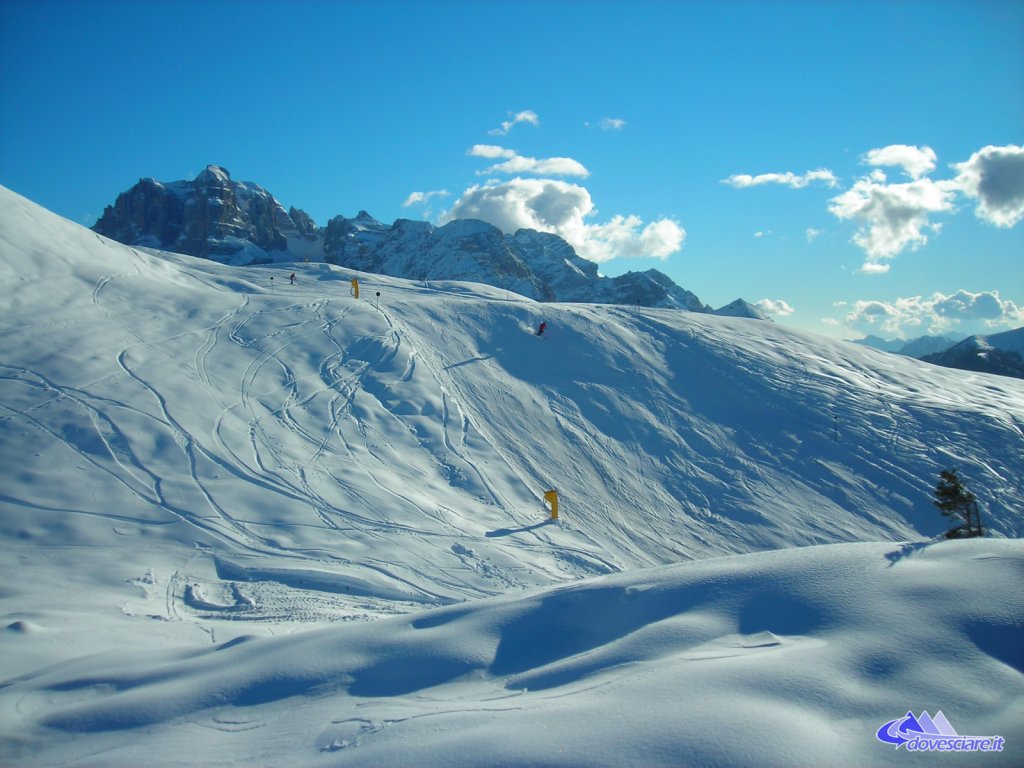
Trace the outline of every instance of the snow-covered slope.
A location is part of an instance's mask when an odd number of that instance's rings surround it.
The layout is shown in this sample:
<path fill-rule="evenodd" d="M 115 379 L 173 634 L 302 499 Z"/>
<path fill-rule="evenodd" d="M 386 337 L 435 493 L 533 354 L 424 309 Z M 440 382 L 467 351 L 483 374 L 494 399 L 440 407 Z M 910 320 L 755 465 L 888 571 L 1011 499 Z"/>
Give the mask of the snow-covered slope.
<path fill-rule="evenodd" d="M 1024 618 L 1020 597 L 1024 548 L 1018 540 L 979 540 L 925 545 L 867 544 L 835 545 L 712 559 L 363 624 L 339 624 L 289 637 L 240 639 L 199 648 L 110 653 L 69 663 L 15 680 L 0 695 L 0 716 L 19 729 L 7 754 L 21 765 L 388 766 L 865 766 L 896 765 L 1016 766 L 1024 752 L 1024 656 L 1019 640 Z M 1002 752 L 921 754 L 880 742 L 875 732 L 912 710 L 942 713 L 958 734 L 1003 738 Z M 6 642 L 14 650 L 38 640 L 35 629 Z"/>
<path fill-rule="evenodd" d="M 891 659 L 878 647 L 890 641 L 862 635 L 885 612 L 882 603 L 905 587 L 914 604 L 914 623 L 935 620 L 939 606 L 921 606 L 914 577 L 879 587 L 871 563 L 898 574 L 899 544 L 843 546 L 662 569 L 681 561 L 819 543 L 929 538 L 949 526 L 930 504 L 938 470 L 956 465 L 983 505 L 983 522 L 997 536 L 1019 536 L 1024 508 L 1024 383 L 937 368 L 742 318 L 596 305 L 544 305 L 479 284 L 431 282 L 428 286 L 314 263 L 238 268 L 115 244 L 0 188 L 0 757 L 38 765 L 78 756 L 82 764 L 133 764 L 130 751 L 107 752 L 123 742 L 148 744 L 150 763 L 250 764 L 252 754 L 289 755 L 293 765 L 362 760 L 340 750 L 385 731 L 373 761 L 404 764 L 421 730 L 386 729 L 404 710 L 436 737 L 436 751 L 460 736 L 417 715 L 454 711 L 449 701 L 465 694 L 480 745 L 498 725 L 522 674 L 553 697 L 590 684 L 623 664 L 645 662 L 649 651 L 657 687 L 629 687 L 627 707 L 667 696 L 678 663 L 700 644 L 782 648 L 803 639 L 774 641 L 760 631 L 831 641 L 836 653 L 816 658 L 824 680 L 851 674 L 848 652 L 877 677 L 886 697 L 853 681 L 840 702 L 795 667 L 752 660 L 720 668 L 723 693 L 711 699 L 723 721 L 728 692 L 751 662 L 758 676 L 775 667 L 785 680 L 765 696 L 788 704 L 734 709 L 742 723 L 755 715 L 782 729 L 778 741 L 790 745 L 810 711 L 837 706 L 841 721 L 902 716 L 894 698 L 902 682 L 923 697 L 929 690 L 904 672 L 907 649 Z M 961 711 L 972 720 L 959 728 L 1002 727 L 993 719 L 1019 689 L 1021 664 L 1007 659 L 1007 630 L 1020 615 L 1000 608 L 995 619 L 977 599 L 952 612 L 945 643 L 972 642 L 964 686 L 987 686 L 992 676 L 1006 675 L 988 702 L 970 699 Z M 795 572 L 865 574 L 859 585 L 887 597 L 849 597 L 837 612 L 795 625 L 742 621 L 759 594 L 791 595 Z M 997 558 L 980 576 L 998 606 L 1004 589 L 1019 591 L 1021 550 L 1014 541 L 937 545 L 938 579 Z M 491 745 L 499 763 L 582 764 L 621 688 L 563 702 L 594 709 L 591 723 L 560 758 L 545 759 L 530 744 L 551 745 L 551 738 Z M 684 580 L 698 599 L 617 616 L 623 586 Z M 246 634 L 287 634 L 327 623 L 459 605 L 373 627 L 333 626 L 320 635 L 230 645 L 217 655 L 205 653 Z M 650 763 L 679 763 L 682 740 L 664 732 L 671 708 L 646 732 L 630 718 L 625 729 L 650 745 Z M 294 732 L 274 727 L 235 738 L 223 732 L 282 723 L 315 697 L 324 737 L 291 742 Z M 748 571 L 710 626 L 680 634 L 662 619 L 703 626 L 702 608 L 730 569 Z M 572 640 L 560 645 L 540 630 L 564 612 L 563 595 L 584 612 L 559 626 Z M 711 757 L 732 765 L 759 733 L 728 748 L 701 741 Z M 435 683 L 448 685 L 442 710 L 414 707 Z M 556 487 L 562 500 L 560 522 L 549 522 L 541 498 Z M 541 699 L 533 699 L 516 726 L 542 726 Z M 441 627 L 461 616 L 468 650 Z M 619 640 L 655 637 L 618 655 Z M 207 680 L 200 670 L 223 663 L 223 675 Z M 350 296 L 349 279 L 361 279 L 361 299 Z M 612 582 L 578 580 L 622 571 Z"/>

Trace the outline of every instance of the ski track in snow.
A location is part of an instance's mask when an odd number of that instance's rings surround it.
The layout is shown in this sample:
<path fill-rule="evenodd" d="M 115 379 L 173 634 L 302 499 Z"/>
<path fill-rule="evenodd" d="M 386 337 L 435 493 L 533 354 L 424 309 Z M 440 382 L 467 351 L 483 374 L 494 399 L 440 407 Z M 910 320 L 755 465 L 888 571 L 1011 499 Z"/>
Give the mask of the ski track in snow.
<path fill-rule="evenodd" d="M 260 309 L 247 297 L 208 327 L 150 341 L 127 329 L 136 342 L 123 348 L 116 358 L 121 372 L 141 386 L 157 405 L 157 414 L 148 414 L 170 433 L 184 456 L 186 472 L 151 469 L 133 458 L 130 472 L 141 472 L 150 478 L 150 491 L 142 500 L 171 512 L 200 530 L 219 536 L 251 553 L 305 557 L 303 548 L 288 547 L 256 532 L 251 524 L 219 502 L 200 466 L 208 463 L 247 483 L 309 506 L 326 528 L 337 531 L 354 530 L 380 541 L 396 531 L 421 537 L 463 538 L 463 531 L 443 515 L 426 507 L 394 483 L 388 463 L 391 456 L 408 455 L 351 411 L 356 395 L 371 394 L 378 404 L 416 376 L 430 380 L 441 401 L 440 446 L 423 436 L 396 411 L 391 415 L 450 484 L 471 471 L 486 491 L 485 504 L 504 506 L 483 472 L 454 446 L 465 446 L 470 419 L 458 404 L 460 434 L 451 438 L 450 397 L 429 367 L 417 366 L 418 351 L 402 349 L 403 339 L 386 312 L 376 311 L 384 325 L 353 343 L 339 344 L 332 333 L 353 307 L 347 306 L 335 317 L 326 314 L 333 300 Z M 218 405 L 212 454 L 200 436 L 173 415 L 169 397 L 143 372 L 154 364 L 150 352 L 190 371 L 202 386 L 199 392 Z M 426 520 L 426 526 L 393 521 L 363 484 L 342 480 L 334 483 L 352 502 L 377 512 L 369 514 L 340 509 L 313 489 L 309 476 L 334 476 L 320 465 L 327 452 L 367 478 L 372 489 L 395 504 Z M 288 365 L 287 349 L 316 325 L 335 350 L 317 368 L 318 387 L 300 391 L 312 376 L 300 376 Z M 171 502 L 163 490 L 162 474 L 187 475 L 209 513 L 204 515 Z M 236 388 L 237 402 L 223 396 L 232 389 L 225 373 L 212 373 L 210 361 L 232 354 L 221 349 L 226 344 L 245 351 L 248 359 Z M 367 560 L 362 565 L 429 595 L 432 576 L 407 563 L 412 579 L 395 574 L 388 563 Z M 328 429 L 318 436 L 294 414 L 327 394 Z M 496 566 L 485 566 L 460 552 L 461 565 L 509 587 L 525 585 Z M 247 446 L 229 438 L 223 424 L 239 410 L 248 421 Z M 301 463 L 283 449 L 282 432 L 312 449 Z M 91 301 L 109 319 L 102 297 L 119 276 L 106 276 L 98 280 Z M 463 598 L 482 593 L 458 577 L 447 585 Z M 368 454 L 389 471 L 380 477 L 363 457 Z M 262 326 L 270 317 L 270 332 L 248 332 L 252 326 Z M 163 348 L 170 343 L 183 350 L 174 354 Z M 132 363 L 141 350 L 146 354 L 140 365 Z M 322 562 L 326 549 L 317 549 L 315 559 Z M 183 341 L 195 338 L 199 344 L 190 348 Z M 351 565 L 345 558 L 328 557 Z M 356 423 L 354 433 L 344 428 Z"/>
<path fill-rule="evenodd" d="M 768 348 L 753 356 L 742 324 L 722 324 L 725 344 L 700 317 L 611 307 L 558 307 L 563 334 L 592 333 L 623 342 L 643 359 L 632 360 L 616 347 L 596 351 L 612 374 L 587 382 L 571 371 L 566 379 L 543 370 L 576 339 L 529 337 L 510 347 L 548 345 L 535 375 L 510 372 L 533 385 L 517 385 L 504 371 L 492 379 L 467 375 L 470 366 L 496 368 L 507 364 L 509 352 L 480 349 L 502 343 L 496 338 L 473 338 L 452 333 L 449 347 L 436 346 L 439 325 L 451 321 L 405 286 L 394 305 L 354 301 L 328 292 L 344 282 L 330 274 L 304 273 L 291 295 L 225 291 L 222 267 L 192 262 L 177 269 L 204 292 L 215 291 L 208 321 L 168 334 L 144 333 L 120 319 L 131 281 L 145 277 L 140 265 L 96 279 L 89 300 L 100 314 L 130 340 L 115 356 L 120 381 L 131 379 L 151 400 L 115 404 L 108 397 L 51 382 L 28 368 L 9 378 L 33 379 L 55 398 L 67 399 L 86 412 L 111 462 L 102 462 L 68 437 L 58 438 L 142 500 L 243 551 L 352 567 L 370 567 L 432 595 L 423 567 L 403 563 L 410 575 L 401 577 L 385 559 L 344 556 L 344 547 L 291 545 L 272 530 L 319 526 L 336 537 L 356 534 L 364 544 L 398 535 L 438 540 L 437 549 L 450 552 L 467 534 L 465 522 L 436 492 L 425 498 L 418 486 L 424 482 L 473 497 L 506 520 L 497 530 L 516 530 L 521 534 L 490 539 L 514 560 L 520 552 L 547 549 L 550 556 L 532 564 L 543 578 L 575 577 L 694 556 L 718 538 L 720 551 L 742 551 L 714 528 L 737 534 L 742 509 L 795 495 L 791 479 L 778 472 L 781 461 L 799 460 L 801 443 L 833 444 L 832 456 L 811 459 L 821 469 L 817 490 L 833 491 L 836 476 L 855 486 L 856 474 L 842 455 L 852 448 L 876 475 L 875 485 L 920 486 L 921 480 L 888 456 L 909 439 L 904 425 L 926 408 L 942 409 L 963 404 L 928 389 L 924 403 L 893 402 L 892 383 L 884 376 L 814 350 L 810 356 L 794 355 L 790 338 L 757 340 Z M 533 501 L 548 484 L 568 487 L 578 498 L 596 486 L 616 505 L 574 510 L 578 521 L 554 527 L 532 527 L 539 505 Z M 220 472 L 296 511 L 267 526 L 241 508 L 230 493 L 222 500 Z M 729 410 L 758 410 L 752 422 L 784 425 L 793 450 L 767 445 L 725 427 Z M 132 448 L 132 429 L 119 427 L 115 417 L 128 412 L 137 423 L 160 430 L 180 451 L 178 462 L 166 451 L 147 462 Z M 645 403 L 618 391 L 631 375 L 630 366 L 661 370 L 665 385 L 645 394 Z M 539 412 L 552 432 L 551 444 L 509 441 L 506 436 L 525 426 L 519 416 Z M 630 498 L 643 498 L 637 491 L 650 487 L 661 501 L 662 514 L 646 514 L 642 527 L 634 524 Z M 625 406 L 645 415 L 658 430 L 646 439 L 618 425 Z M 178 369 L 197 383 L 186 403 L 160 383 Z M 497 574 L 499 583 L 526 585 L 494 565 L 484 568 L 459 554 L 456 564 L 477 574 Z M 835 523 L 803 518 L 808 542 L 826 539 Z M 448 583 L 453 598 L 487 593 L 456 578 Z M 1012 473 L 1005 465 L 984 464 L 987 474 L 1000 481 Z M 484 321 L 471 294 L 467 307 L 479 327 Z M 50 401 L 38 403 L 20 413 L 26 420 Z M 475 410 L 471 403 L 496 403 L 490 413 Z M 554 444 L 572 448 L 571 456 L 554 455 Z M 723 518 L 721 504 L 744 500 Z M 853 405 L 839 405 L 836 396 L 857 396 Z M 659 490 L 659 477 L 676 487 L 667 494 Z M 788 390 L 788 401 L 765 394 Z"/>

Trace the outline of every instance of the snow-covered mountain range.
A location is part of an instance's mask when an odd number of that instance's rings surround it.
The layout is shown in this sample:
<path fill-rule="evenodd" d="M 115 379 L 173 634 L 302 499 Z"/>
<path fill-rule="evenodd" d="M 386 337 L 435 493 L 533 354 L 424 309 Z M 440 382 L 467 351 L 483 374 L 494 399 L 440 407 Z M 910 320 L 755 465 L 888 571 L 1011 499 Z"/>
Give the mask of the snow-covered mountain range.
<path fill-rule="evenodd" d="M 854 343 L 897 354 L 912 357 L 941 366 L 1019 378 L 1024 377 L 1024 328 L 994 334 L 969 336 L 957 335 L 923 336 L 909 341 L 899 340 L 888 340 L 875 336 L 869 336 Z"/>
<path fill-rule="evenodd" d="M 336 215 L 320 230 L 306 213 L 293 207 L 287 211 L 271 194 L 255 183 L 234 181 L 226 169 L 209 165 L 195 180 L 163 183 L 146 178 L 119 196 L 92 228 L 97 232 L 125 244 L 151 247 L 207 258 L 233 265 L 302 261 L 324 262 L 363 271 L 415 280 L 459 280 L 480 282 L 541 301 L 586 302 L 711 311 L 697 296 L 675 284 L 669 277 L 654 269 L 612 277 L 600 276 L 597 265 L 577 255 L 568 243 L 556 235 L 526 229 L 507 235 L 492 225 L 476 220 L 455 220 L 438 228 L 426 222 L 400 219 L 388 226 L 361 210 L 354 219 Z M 740 300 L 718 310 L 718 314 L 769 319 L 755 307 Z"/>
<path fill-rule="evenodd" d="M 1024 328 L 988 335 L 974 335 L 941 352 L 921 357 L 925 361 L 943 366 L 1015 377 L 1024 379 Z"/>
<path fill-rule="evenodd" d="M 924 764 L 875 734 L 909 710 L 941 710 L 958 733 L 1004 737 L 1006 749 L 984 755 L 943 753 L 943 764 L 1013 766 L 1024 753 L 1024 567 L 1024 381 L 942 368 L 762 322 L 675 310 L 588 303 L 547 303 L 477 282 L 405 280 L 311 261 L 242 266 L 119 244 L 0 190 L 0 763 L 23 766 L 249 765 L 786 766 Z M 941 541 L 950 524 L 931 504 L 938 471 L 954 466 L 978 498 L 989 539 Z M 551 521 L 542 496 L 555 489 L 561 517 Z M 348 292 L 352 276 L 365 286 L 360 300 Z"/>
<path fill-rule="evenodd" d="M 966 338 L 964 334 L 956 335 L 926 335 L 907 340 L 903 339 L 887 339 L 874 335 L 869 335 L 853 342 L 883 351 L 907 356 L 919 359 L 929 355 L 945 351 Z"/>

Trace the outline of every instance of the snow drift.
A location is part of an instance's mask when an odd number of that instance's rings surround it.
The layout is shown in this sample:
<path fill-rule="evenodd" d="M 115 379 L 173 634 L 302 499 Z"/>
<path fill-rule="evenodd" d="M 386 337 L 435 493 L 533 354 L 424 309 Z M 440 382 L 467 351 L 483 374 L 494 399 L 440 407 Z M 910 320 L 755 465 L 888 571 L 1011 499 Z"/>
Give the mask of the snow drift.
<path fill-rule="evenodd" d="M 8 754 L 25 764 L 135 765 L 143 743 L 148 765 L 239 765 L 506 765 L 785 766 L 927 764 L 935 757 L 881 744 L 874 732 L 909 709 L 941 708 L 960 734 L 1001 736 L 1008 744 L 1000 753 L 942 755 L 944 765 L 1017 765 L 1024 733 L 1024 654 L 1018 641 L 1024 621 L 1020 595 L 1024 549 L 1018 540 L 976 540 L 933 544 L 858 544 L 803 548 L 703 560 L 367 623 L 338 625 L 285 638 L 245 637 L 205 648 L 110 653 L 75 661 L 16 680 L 0 697 L 5 717 L 21 723 Z"/>

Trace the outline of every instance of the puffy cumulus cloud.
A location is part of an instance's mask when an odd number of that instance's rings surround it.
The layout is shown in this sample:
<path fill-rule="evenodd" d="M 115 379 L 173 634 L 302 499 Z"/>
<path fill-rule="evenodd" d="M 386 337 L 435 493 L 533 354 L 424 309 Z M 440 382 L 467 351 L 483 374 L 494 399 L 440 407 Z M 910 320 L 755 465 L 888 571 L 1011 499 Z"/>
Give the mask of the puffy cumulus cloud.
<path fill-rule="evenodd" d="M 854 184 L 852 188 L 829 201 L 829 211 L 838 218 L 857 222 L 859 226 L 851 241 L 865 250 L 867 260 L 860 271 L 875 274 L 888 272 L 888 265 L 879 262 L 895 256 L 907 248 L 915 249 L 927 244 L 929 233 L 937 233 L 942 225 L 931 221 L 931 215 L 953 211 L 960 194 L 978 200 L 977 215 L 984 220 L 1001 227 L 1013 227 L 1024 217 L 1024 148 L 1014 145 L 997 147 L 989 146 L 973 154 L 969 160 L 951 165 L 958 173 L 955 179 L 934 180 L 924 176 L 935 168 L 936 156 L 932 148 L 903 145 L 891 145 L 870 151 L 863 156 L 866 163 L 877 166 L 898 166 L 913 179 L 907 183 L 889 184 L 884 172 L 877 168 Z"/>
<path fill-rule="evenodd" d="M 887 271 L 888 267 L 877 262 L 895 256 L 905 249 L 919 247 L 928 242 L 927 231 L 937 232 L 941 226 L 928 220 L 931 214 L 952 210 L 956 187 L 953 181 L 936 181 L 926 178 L 900 184 L 889 184 L 877 173 L 857 181 L 852 188 L 829 201 L 829 211 L 841 220 L 854 220 L 860 225 L 852 241 L 864 250 L 869 260 L 861 271 L 877 273 Z"/>
<path fill-rule="evenodd" d="M 1024 310 L 1016 306 L 1014 302 L 1001 299 L 997 291 L 978 293 L 972 293 L 965 290 L 961 290 L 950 296 L 944 296 L 937 294 L 933 297 L 931 307 L 936 316 L 952 320 L 980 320 L 996 324 L 1013 323 L 1024 320 Z"/>
<path fill-rule="evenodd" d="M 527 123 L 535 126 L 539 125 L 539 117 L 533 110 L 525 110 L 514 114 L 510 114 L 510 119 L 502 122 L 501 127 L 496 129 L 489 130 L 489 135 L 507 135 L 516 124 L 523 123 Z"/>
<path fill-rule="evenodd" d="M 845 317 L 847 324 L 859 329 L 878 330 L 889 334 L 905 335 L 907 331 L 920 331 L 925 327 L 932 332 L 940 332 L 961 324 L 970 327 L 983 327 L 989 329 L 1015 326 L 1024 321 L 1024 308 L 1017 306 L 1013 301 L 1001 299 L 998 291 L 973 293 L 963 289 L 951 295 L 936 293 L 930 297 L 917 296 L 897 299 L 893 303 L 872 300 L 855 302 Z"/>
<path fill-rule="evenodd" d="M 659 258 L 666 258 L 682 249 L 686 234 L 684 229 L 674 219 L 662 218 L 645 226 L 640 235 L 641 252 L 637 255 L 647 255 Z"/>
<path fill-rule="evenodd" d="M 832 189 L 838 185 L 838 180 L 831 170 L 825 169 L 819 169 L 799 175 L 792 172 L 774 173 L 767 173 L 754 176 L 747 174 L 734 174 L 720 182 L 736 188 L 746 188 L 770 184 L 782 185 L 795 189 L 803 188 L 814 182 L 822 182 Z"/>
<path fill-rule="evenodd" d="M 644 225 L 642 220 L 634 215 L 626 216 L 616 215 L 607 224 L 583 225 L 581 237 L 577 242 L 563 235 L 574 247 L 580 255 L 593 261 L 602 262 L 618 257 L 654 257 L 663 259 L 681 250 L 685 236 L 684 229 L 671 219 L 663 219 Z"/>
<path fill-rule="evenodd" d="M 1013 227 L 1024 217 L 1024 147 L 1013 145 L 999 147 L 988 146 L 973 154 L 968 161 L 952 165 L 959 173 L 956 181 L 960 189 L 967 195 L 980 201 L 976 211 L 977 215 L 985 221 L 1001 227 Z"/>
<path fill-rule="evenodd" d="M 530 179 L 516 178 L 508 181 L 495 181 L 473 186 L 466 190 L 441 220 L 446 221 L 458 218 L 475 218 L 489 222 L 508 234 L 524 228 L 557 234 L 571 244 L 579 255 L 597 262 L 603 262 L 618 257 L 647 256 L 665 258 L 681 249 L 685 238 L 685 230 L 672 219 L 662 219 L 646 224 L 637 216 L 615 216 L 604 224 L 588 223 L 595 210 L 592 199 L 587 189 L 578 185 L 554 179 Z"/>
<path fill-rule="evenodd" d="M 920 147 L 897 144 L 871 150 L 864 155 L 864 162 L 869 165 L 876 166 L 896 166 L 902 168 L 905 173 L 913 179 L 917 179 L 935 169 L 937 154 L 929 147 Z"/>
<path fill-rule="evenodd" d="M 411 193 L 403 203 L 402 206 L 407 208 L 417 204 L 427 204 L 432 198 L 439 197 L 446 197 L 450 195 L 450 191 L 442 189 L 425 192 L 418 191 Z"/>
<path fill-rule="evenodd" d="M 536 229 L 540 231 L 560 231 L 582 220 L 593 211 L 593 203 L 588 191 L 580 186 L 562 181 L 543 179 L 516 179 L 505 182 L 493 182 L 468 188 L 444 217 L 443 221 L 459 218 L 474 218 L 487 221 L 508 234 L 523 228 Z"/>
<path fill-rule="evenodd" d="M 898 299 L 892 303 L 873 300 L 859 300 L 854 303 L 852 309 L 845 316 L 846 323 L 860 329 L 876 330 L 887 333 L 901 335 L 909 328 L 918 328 L 924 321 L 926 313 L 921 307 L 921 296 L 910 299 Z"/>
<path fill-rule="evenodd" d="M 784 300 L 774 300 L 766 298 L 756 302 L 755 305 L 764 312 L 769 315 L 784 317 L 792 315 L 796 310 Z"/>
<path fill-rule="evenodd" d="M 611 131 L 618 131 L 623 129 L 626 124 L 625 120 L 618 118 L 604 118 L 601 123 L 602 130 Z"/>

